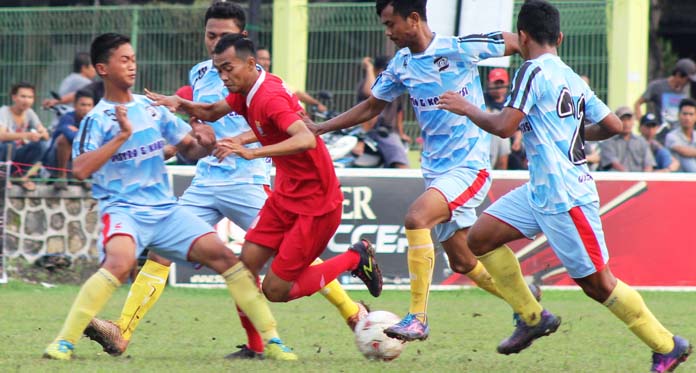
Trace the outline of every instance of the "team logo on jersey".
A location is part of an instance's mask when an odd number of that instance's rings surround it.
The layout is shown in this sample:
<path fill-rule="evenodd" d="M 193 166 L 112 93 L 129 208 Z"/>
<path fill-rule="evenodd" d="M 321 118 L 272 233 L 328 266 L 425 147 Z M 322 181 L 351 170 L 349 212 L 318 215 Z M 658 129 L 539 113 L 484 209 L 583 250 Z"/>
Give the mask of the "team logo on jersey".
<path fill-rule="evenodd" d="M 147 105 L 146 110 L 151 117 L 155 120 L 159 120 L 161 116 L 160 112 L 155 108 L 152 106 L 148 106 Z"/>
<path fill-rule="evenodd" d="M 192 85 L 195 85 L 198 80 L 202 79 L 205 74 L 208 70 L 208 66 L 204 66 L 204 67 L 198 70 L 196 74 L 197 74 L 196 78 L 194 80 Z"/>
<path fill-rule="evenodd" d="M 439 72 L 441 72 L 449 68 L 449 61 L 447 57 L 442 56 L 434 59 L 433 63 L 438 67 Z"/>
<path fill-rule="evenodd" d="M 260 122 L 259 121 L 255 121 L 255 125 L 259 134 L 262 136 L 266 136 L 263 130 L 263 128 Z"/>

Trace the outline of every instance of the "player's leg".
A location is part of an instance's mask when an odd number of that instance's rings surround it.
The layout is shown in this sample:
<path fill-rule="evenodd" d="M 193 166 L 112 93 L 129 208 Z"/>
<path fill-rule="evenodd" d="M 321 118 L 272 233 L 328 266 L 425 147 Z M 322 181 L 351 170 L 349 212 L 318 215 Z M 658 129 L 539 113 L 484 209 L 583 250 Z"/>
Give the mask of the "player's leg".
<path fill-rule="evenodd" d="M 90 321 L 103 307 L 123 281 L 127 279 L 130 272 L 135 263 L 136 252 L 139 250 L 135 240 L 138 235 L 132 220 L 124 214 L 111 214 L 107 212 L 103 216 L 102 220 L 104 224 L 103 233 L 105 244 L 103 251 L 104 259 L 100 269 L 85 282 L 77 296 L 59 334 L 45 351 L 44 356 L 52 359 L 67 360 L 71 358 L 75 344 Z"/>
<path fill-rule="evenodd" d="M 485 267 L 470 250 L 467 243 L 467 237 L 469 228 L 458 229 L 448 240 L 441 242 L 449 260 L 449 265 L 453 272 L 465 275 L 480 288 L 502 299 L 502 296 L 498 290 L 492 277 L 488 272 Z"/>
<path fill-rule="evenodd" d="M 661 324 L 646 305 L 639 293 L 615 277 L 607 266 L 608 256 L 597 203 L 575 207 L 562 216 L 570 220 L 568 225 L 575 229 L 568 229 L 568 240 L 572 240 L 568 245 L 575 243 L 576 251 L 565 255 L 573 258 L 566 267 L 570 275 L 589 297 L 604 305 L 616 316 L 653 351 L 653 371 L 665 371 L 673 369 L 688 357 L 692 348 L 686 339 L 672 334 Z"/>

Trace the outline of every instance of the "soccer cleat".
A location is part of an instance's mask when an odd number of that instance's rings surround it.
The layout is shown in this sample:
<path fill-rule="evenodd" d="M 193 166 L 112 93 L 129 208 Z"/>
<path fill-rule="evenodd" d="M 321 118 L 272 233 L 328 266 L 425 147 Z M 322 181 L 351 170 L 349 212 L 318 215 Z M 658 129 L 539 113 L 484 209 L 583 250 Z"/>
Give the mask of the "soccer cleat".
<path fill-rule="evenodd" d="M 665 372 L 671 372 L 675 370 L 679 364 L 686 361 L 692 350 L 692 346 L 689 341 L 679 336 L 673 336 L 674 343 L 674 347 L 672 351 L 666 354 L 661 354 L 654 352 L 652 356 L 652 363 L 651 372 L 656 372 L 660 373 Z"/>
<path fill-rule="evenodd" d="M 501 342 L 497 348 L 498 353 L 507 355 L 514 353 L 518 353 L 531 345 L 534 340 L 551 334 L 557 330 L 561 323 L 561 318 L 554 315 L 547 310 L 543 310 L 541 314 L 541 320 L 536 326 L 528 326 L 519 316 L 517 319 L 516 327 L 512 335 Z"/>
<path fill-rule="evenodd" d="M 405 341 L 424 340 L 428 338 L 430 329 L 427 322 L 423 323 L 414 314 L 408 313 L 400 322 L 385 329 L 384 332 L 388 337 Z"/>
<path fill-rule="evenodd" d="M 383 281 L 381 272 L 375 258 L 375 251 L 373 246 L 367 239 L 362 239 L 361 241 L 352 245 L 349 249 L 359 254 L 360 256 L 360 260 L 357 268 L 351 272 L 352 276 L 360 278 L 364 282 L 372 296 L 377 297 L 381 294 Z"/>
<path fill-rule="evenodd" d="M 298 360 L 298 356 L 294 354 L 290 348 L 283 344 L 283 342 L 278 338 L 272 338 L 265 347 L 264 356 L 266 359 L 288 361 L 293 361 Z"/>
<path fill-rule="evenodd" d="M 85 336 L 101 345 L 104 351 L 113 356 L 120 356 L 127 348 L 129 340 L 124 339 L 119 326 L 112 322 L 107 320 L 102 320 L 94 317 L 84 331 Z"/>
<path fill-rule="evenodd" d="M 44 352 L 43 357 L 48 359 L 61 360 L 70 360 L 74 349 L 74 345 L 66 340 L 58 340 L 53 342 L 48 346 Z"/>
<path fill-rule="evenodd" d="M 367 316 L 370 311 L 368 307 L 361 301 L 356 303 L 357 307 L 358 305 L 358 310 L 355 314 L 350 316 L 346 321 L 347 324 L 351 331 L 355 331 L 355 328 L 358 322 Z"/>
<path fill-rule="evenodd" d="M 235 352 L 229 354 L 225 356 L 225 359 L 229 359 L 234 360 L 238 359 L 243 360 L 258 359 L 262 359 L 264 358 L 263 354 L 250 349 L 248 346 L 243 344 L 244 345 L 239 345 L 235 346 L 240 349 Z"/>

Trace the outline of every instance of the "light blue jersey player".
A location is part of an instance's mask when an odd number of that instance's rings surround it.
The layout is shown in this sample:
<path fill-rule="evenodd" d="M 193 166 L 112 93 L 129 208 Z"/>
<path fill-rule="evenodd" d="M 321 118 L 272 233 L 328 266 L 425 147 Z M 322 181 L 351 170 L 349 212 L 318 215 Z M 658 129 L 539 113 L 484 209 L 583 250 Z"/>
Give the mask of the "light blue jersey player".
<path fill-rule="evenodd" d="M 421 161 L 426 190 L 410 207 L 405 218 L 406 236 L 409 244 L 408 263 L 411 281 L 411 300 L 408 313 L 400 323 L 386 329 L 385 333 L 391 337 L 409 341 L 426 339 L 429 334 L 426 312 L 429 291 L 435 259 L 431 231 L 433 227 L 438 240 L 442 243 L 454 272 L 465 275 L 480 287 L 497 295 L 497 291 L 487 272 L 468 248 L 466 236 L 469 228 L 477 218 L 475 208 L 482 203 L 491 185 L 489 171 L 490 136 L 465 118 L 438 108 L 439 96 L 448 91 L 453 91 L 482 110 L 485 104 L 477 64 L 484 59 L 517 53 L 517 37 L 509 33 L 497 32 L 459 37 L 435 35 L 426 24 L 426 0 L 377 0 L 376 9 L 387 35 L 400 49 L 372 87 L 371 96 L 343 114 L 320 125 L 310 124 L 312 130 L 319 134 L 360 124 L 379 114 L 386 104 L 407 93 L 421 129 L 421 135 L 424 141 Z"/>
<path fill-rule="evenodd" d="M 451 91 L 441 97 L 440 107 L 470 118 L 477 125 L 489 132 L 504 137 L 511 136 L 518 127 L 522 132 L 529 163 L 530 181 L 494 202 L 477 221 L 470 231 L 469 246 L 490 271 L 501 294 L 519 316 L 515 331 L 498 345 L 498 352 L 504 354 L 517 353 L 531 345 L 535 339 L 556 332 L 562 320 L 543 308 L 525 285 L 517 259 L 506 243 L 519 238 L 531 238 L 540 233 L 544 234 L 563 266 L 552 270 L 557 272 L 565 270 L 589 297 L 604 305 L 653 351 L 651 372 L 671 371 L 688 357 L 692 348 L 687 340 L 671 333 L 655 318 L 638 293 L 613 275 L 609 268 L 607 251 L 599 213 L 599 201 L 596 187 L 585 161 L 584 140 L 597 141 L 606 139 L 622 130 L 621 122 L 574 71 L 559 58 L 557 48 L 562 42 L 559 10 L 544 0 L 529 0 L 521 7 L 517 22 L 520 50 L 526 61 L 518 70 L 505 108 L 500 113 L 486 113 Z M 586 127 L 585 122 L 598 123 Z"/>

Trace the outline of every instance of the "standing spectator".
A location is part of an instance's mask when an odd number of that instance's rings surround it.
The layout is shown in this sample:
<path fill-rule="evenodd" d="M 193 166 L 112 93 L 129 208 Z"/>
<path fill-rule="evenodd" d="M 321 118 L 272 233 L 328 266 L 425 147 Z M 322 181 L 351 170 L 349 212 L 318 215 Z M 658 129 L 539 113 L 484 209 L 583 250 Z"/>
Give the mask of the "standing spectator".
<path fill-rule="evenodd" d="M 657 133 L 659 128 L 659 124 L 655 115 L 651 113 L 648 113 L 641 118 L 639 130 L 641 134 L 649 144 L 654 157 L 656 165 L 654 170 L 657 172 L 669 172 L 678 171 L 680 166 L 679 162 L 675 157 L 671 155 L 670 151 L 659 142 L 656 138 Z"/>
<path fill-rule="evenodd" d="M 679 161 L 681 165 L 680 170 L 686 172 L 696 172 L 696 133 L 693 128 L 696 122 L 696 102 L 692 99 L 683 99 L 679 105 L 679 120 L 680 128 L 673 129 L 666 137 L 665 145 Z"/>
<path fill-rule="evenodd" d="M 71 73 L 63 79 L 59 87 L 58 92 L 60 99 L 55 99 L 55 98 L 44 100 L 43 107 L 45 108 L 60 104 L 72 105 L 75 100 L 75 93 L 79 90 L 90 84 L 96 75 L 96 72 L 91 62 L 89 53 L 83 52 L 77 52 L 74 58 L 73 65 L 73 72 Z"/>
<path fill-rule="evenodd" d="M 504 106 L 509 87 L 509 76 L 507 71 L 502 68 L 497 68 L 490 71 L 488 75 L 488 88 L 484 96 L 486 107 L 489 112 L 497 112 L 502 110 Z M 515 135 L 510 139 L 504 139 L 495 135 L 491 135 L 491 143 L 490 160 L 492 169 L 508 169 L 508 164 L 511 151 L 511 142 L 515 140 L 521 132 L 517 131 Z M 521 136 L 518 137 L 521 141 Z"/>
<path fill-rule="evenodd" d="M 12 167 L 13 173 L 17 172 L 23 174 L 27 169 L 41 160 L 47 146 L 48 133 L 32 108 L 35 98 L 35 88 L 31 83 L 21 82 L 12 86 L 11 90 L 12 106 L 0 106 L 0 142 L 0 160 L 10 159 L 14 162 L 29 166 Z M 27 191 L 34 191 L 36 186 L 28 177 L 23 176 L 20 186 Z"/>
<path fill-rule="evenodd" d="M 634 121 L 633 113 L 630 108 L 626 106 L 622 106 L 616 110 L 616 115 L 621 120 L 622 126 L 621 132 L 614 136 L 600 143 L 601 151 L 600 169 L 606 171 L 611 171 L 652 172 L 655 164 L 655 159 L 648 143 L 643 137 L 635 135 L 632 132 Z"/>
<path fill-rule="evenodd" d="M 81 121 L 94 106 L 94 101 L 91 93 L 84 90 L 78 90 L 75 95 L 74 111 L 67 113 L 60 118 L 57 126 L 52 135 L 52 146 L 50 150 L 50 156 L 54 156 L 56 165 L 58 169 L 57 177 L 60 179 L 54 183 L 54 189 L 59 190 L 67 189 L 67 172 L 68 164 L 71 158 L 73 140 L 79 128 Z"/>
<path fill-rule="evenodd" d="M 667 123 L 672 130 L 678 121 L 677 115 L 679 103 L 682 99 L 687 97 L 688 87 L 689 81 L 696 81 L 696 64 L 691 59 L 685 58 L 677 61 L 673 70 L 672 75 L 666 78 L 654 80 L 649 83 L 647 89 L 638 100 L 634 103 L 634 110 L 637 117 L 642 117 L 641 104 L 647 103 L 647 111 L 654 113 L 657 117 L 658 123 L 663 124 Z M 664 135 L 658 135 L 658 139 L 664 139 Z"/>

